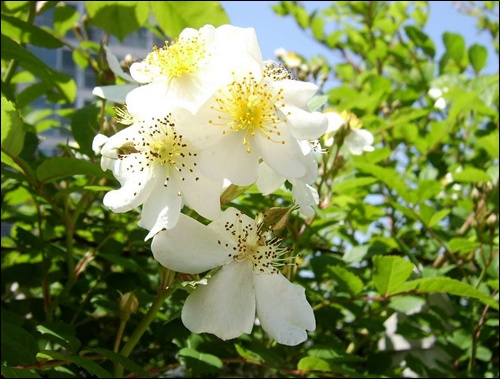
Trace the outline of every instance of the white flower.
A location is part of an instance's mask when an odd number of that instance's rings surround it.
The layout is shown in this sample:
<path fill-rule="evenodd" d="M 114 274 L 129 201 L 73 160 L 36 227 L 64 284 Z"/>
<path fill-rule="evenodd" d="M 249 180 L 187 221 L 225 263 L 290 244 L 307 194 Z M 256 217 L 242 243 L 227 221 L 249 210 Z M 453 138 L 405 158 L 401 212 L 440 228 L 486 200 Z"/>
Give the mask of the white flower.
<path fill-rule="evenodd" d="M 126 101 L 126 97 L 129 92 L 139 86 L 138 82 L 136 81 L 128 74 L 123 70 L 117 58 L 107 46 L 103 45 L 105 51 L 107 63 L 114 74 L 131 84 L 101 86 L 94 88 L 92 94 L 117 103 L 123 103 Z"/>
<path fill-rule="evenodd" d="M 234 80 L 228 85 L 218 90 L 195 114 L 185 111 L 179 112 L 179 128 L 194 144 L 202 150 L 200 154 L 201 168 L 208 178 L 227 178 L 232 183 L 243 186 L 254 183 L 258 176 L 258 167 L 261 160 L 278 173 L 287 178 L 300 178 L 306 174 L 307 169 L 302 162 L 304 154 L 301 147 L 301 140 L 315 140 L 327 130 L 327 119 L 322 113 L 309 111 L 306 104 L 318 89 L 315 84 L 288 79 L 289 73 L 281 67 L 276 67 L 265 64 L 261 69 L 241 75 L 234 73 Z"/>
<path fill-rule="evenodd" d="M 326 111 L 325 115 L 328 119 L 328 128 L 325 134 L 324 146 L 332 146 L 333 144 L 335 134 L 340 132 L 341 128 L 345 131 L 344 144 L 352 155 L 361 155 L 364 151 L 369 152 L 374 151 L 373 143 L 374 141 L 374 137 L 372 133 L 364 129 L 361 129 L 362 123 L 356 116 L 349 112 L 345 111 L 339 113 L 331 111 Z"/>
<path fill-rule="evenodd" d="M 264 330 L 279 343 L 292 346 L 302 343 L 307 339 L 307 330 L 314 331 L 316 326 L 313 310 L 307 301 L 304 288 L 290 282 L 275 268 L 282 264 L 280 256 L 289 250 L 278 247 L 279 239 L 266 240 L 264 233 L 254 221 L 233 208 L 228 208 L 219 219 L 206 226 L 182 214 L 175 229 L 159 232 L 153 239 L 152 248 L 154 256 L 162 265 L 175 271 L 194 274 L 204 272 L 222 266 L 208 281 L 207 285 L 199 285 L 187 298 L 182 310 L 182 320 L 185 326 L 194 333 L 209 332 L 225 340 L 235 338 L 244 333 L 251 333 L 256 315 Z"/>
<path fill-rule="evenodd" d="M 319 196 L 317 190 L 310 185 L 317 179 L 318 173 L 317 161 L 312 151 L 302 157 L 301 162 L 306 168 L 306 174 L 299 178 L 288 178 L 281 175 L 274 171 L 264 162 L 260 162 L 258 169 L 258 178 L 256 184 L 258 189 L 264 196 L 272 193 L 281 187 L 288 180 L 292 185 L 292 195 L 294 200 L 299 207 L 299 210 L 303 215 L 308 217 L 314 215 L 313 206 L 319 204 Z"/>
<path fill-rule="evenodd" d="M 162 48 L 156 48 L 141 62 L 134 63 L 130 68 L 132 77 L 139 82 L 147 84 L 132 91 L 127 97 L 127 105 L 131 113 L 138 114 L 142 112 L 153 114 L 168 107 L 171 109 L 176 106 L 183 107 L 195 112 L 204 101 L 219 87 L 228 83 L 232 80 L 231 72 L 245 71 L 257 69 L 259 63 L 262 59 L 254 28 L 240 28 L 230 25 L 223 25 L 217 28 L 207 25 L 198 30 L 188 28 L 184 29 L 178 38 Z"/>
<path fill-rule="evenodd" d="M 174 117 L 170 114 L 162 118 L 143 120 L 134 120 L 133 124 L 108 139 L 101 148 L 102 157 L 101 166 L 103 170 L 111 169 L 122 186 L 120 189 L 111 191 L 106 194 L 102 202 L 114 212 L 125 212 L 143 204 L 139 226 L 150 230 L 147 240 L 160 230 L 172 228 L 176 223 L 184 203 L 204 217 L 211 219 L 217 218 L 220 214 L 220 196 L 222 189 L 222 180 L 214 181 L 206 178 L 200 173 L 198 151 L 174 129 Z M 95 139 L 97 145 L 103 142 L 99 134 Z"/>
<path fill-rule="evenodd" d="M 434 101 L 435 99 L 434 107 L 438 109 L 443 110 L 446 108 L 446 101 L 443 96 L 443 94 L 448 92 L 448 88 L 444 87 L 442 90 L 438 88 L 433 88 L 429 89 L 428 94 Z"/>

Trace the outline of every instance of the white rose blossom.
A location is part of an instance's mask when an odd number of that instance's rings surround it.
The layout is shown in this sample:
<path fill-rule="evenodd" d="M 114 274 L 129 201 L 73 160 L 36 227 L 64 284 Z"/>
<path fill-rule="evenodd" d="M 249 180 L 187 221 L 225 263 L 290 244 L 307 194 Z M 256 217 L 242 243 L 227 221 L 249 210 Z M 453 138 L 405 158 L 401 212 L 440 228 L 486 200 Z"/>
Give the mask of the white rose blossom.
<path fill-rule="evenodd" d="M 186 108 L 193 112 L 214 93 L 217 88 L 228 83 L 232 80 L 232 73 L 257 69 L 262 58 L 254 28 L 241 28 L 230 25 L 223 25 L 217 28 L 211 25 L 206 25 L 198 30 L 187 28 L 182 31 L 178 38 L 167 44 L 162 48 L 155 48 L 143 61 L 132 64 L 130 71 L 133 78 L 144 85 L 130 92 L 127 96 L 127 105 L 131 113 L 136 114 L 143 112 L 149 115 L 157 112 L 177 106 Z"/>
<path fill-rule="evenodd" d="M 179 130 L 191 140 L 195 146 L 201 149 L 200 160 L 202 172 L 208 177 L 215 179 L 227 178 L 231 183 L 238 185 L 249 185 L 257 181 L 259 163 L 263 161 L 281 176 L 288 178 L 300 178 L 306 175 L 308 169 L 303 162 L 304 153 L 300 142 L 319 138 L 327 130 L 327 119 L 322 113 L 308 111 L 307 102 L 317 92 L 316 84 L 288 79 L 289 73 L 284 69 L 263 63 L 261 68 L 252 72 L 248 71 L 243 75 L 235 73 L 233 81 L 228 85 L 221 88 L 194 114 L 184 110 L 179 111 Z"/>
<path fill-rule="evenodd" d="M 325 146 L 333 146 L 334 136 L 342 127 L 346 128 L 346 134 L 344 140 L 344 144 L 352 155 L 360 155 L 364 152 L 369 152 L 374 151 L 373 142 L 374 144 L 374 137 L 372 133 L 366 130 L 361 128 L 362 124 L 360 120 L 356 116 L 349 112 L 345 111 L 339 113 L 332 111 L 327 111 L 323 114 L 328 118 L 328 128 L 325 134 Z"/>
<path fill-rule="evenodd" d="M 286 258 L 279 258 L 290 250 L 279 246 L 280 240 L 274 239 L 268 240 L 264 232 L 255 221 L 233 208 L 227 208 L 219 219 L 206 226 L 182 214 L 177 224 L 173 229 L 159 232 L 153 239 L 152 250 L 155 258 L 164 266 L 175 271 L 191 274 L 201 273 L 220 267 L 207 281 L 206 285 L 199 284 L 187 298 L 182 310 L 182 321 L 189 330 L 195 333 L 212 333 L 224 340 L 236 338 L 243 334 L 251 332 L 257 316 L 261 326 L 278 343 L 293 346 L 304 342 L 307 338 L 307 331 L 315 331 L 316 324 L 313 311 L 306 298 L 304 288 L 288 281 L 278 270 Z"/>
<path fill-rule="evenodd" d="M 108 139 L 99 134 L 95 138 L 94 148 L 102 154 L 101 165 L 103 170 L 111 170 L 121 185 L 120 189 L 108 192 L 103 199 L 104 205 L 116 212 L 125 212 L 142 205 L 141 218 L 138 225 L 150 231 L 146 239 L 150 238 L 160 230 L 173 228 L 178 220 L 183 205 L 187 205 L 204 217 L 212 219 L 220 216 L 220 198 L 223 182 L 208 179 L 199 171 L 199 152 L 182 136 L 175 130 L 172 113 L 162 117 L 152 118 L 145 120 L 131 117 L 134 123 Z"/>

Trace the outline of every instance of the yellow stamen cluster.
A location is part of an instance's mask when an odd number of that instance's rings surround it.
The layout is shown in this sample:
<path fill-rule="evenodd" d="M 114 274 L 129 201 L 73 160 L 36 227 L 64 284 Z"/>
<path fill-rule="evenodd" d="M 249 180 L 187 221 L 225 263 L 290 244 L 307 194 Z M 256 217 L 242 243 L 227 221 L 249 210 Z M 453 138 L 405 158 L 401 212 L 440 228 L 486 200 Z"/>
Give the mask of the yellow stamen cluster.
<path fill-rule="evenodd" d="M 212 109 L 218 113 L 217 120 L 209 120 L 210 124 L 225 127 L 222 132 L 224 134 L 231 132 L 241 132 L 243 135 L 243 145 L 247 146 L 247 152 L 252 153 L 250 145 L 251 139 L 258 133 L 267 139 L 275 142 L 284 144 L 285 140 L 280 140 L 281 132 L 279 127 L 282 122 L 286 122 L 286 115 L 278 111 L 285 106 L 283 93 L 283 89 L 275 90 L 261 78 L 258 82 L 251 73 L 250 76 L 244 78 L 240 81 L 234 81 L 226 88 L 219 90 L 216 98 L 217 106 L 212 106 Z"/>
<path fill-rule="evenodd" d="M 264 77 L 265 77 L 273 81 L 278 81 L 288 79 L 292 79 L 290 72 L 288 72 L 284 66 L 280 64 L 278 66 L 275 62 L 267 61 L 264 65 Z"/>
<path fill-rule="evenodd" d="M 205 61 L 211 55 L 207 53 L 205 40 L 199 36 L 195 36 L 174 40 L 170 43 L 167 41 L 164 48 L 153 47 L 153 52 L 149 53 L 145 60 L 146 66 L 142 68 L 146 74 L 150 70 L 149 66 L 155 67 L 159 70 L 159 74 L 165 76 L 169 79 L 179 78 L 184 75 L 193 75 L 200 71 Z"/>

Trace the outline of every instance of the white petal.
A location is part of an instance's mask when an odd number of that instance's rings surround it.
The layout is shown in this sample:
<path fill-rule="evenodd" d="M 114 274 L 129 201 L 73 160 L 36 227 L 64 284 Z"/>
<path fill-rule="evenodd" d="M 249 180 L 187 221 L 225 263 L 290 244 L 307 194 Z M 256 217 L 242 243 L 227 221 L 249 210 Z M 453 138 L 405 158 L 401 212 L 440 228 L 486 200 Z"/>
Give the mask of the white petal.
<path fill-rule="evenodd" d="M 106 55 L 106 59 L 108 63 L 111 70 L 118 76 L 129 82 L 135 82 L 135 80 L 128 74 L 123 70 L 117 58 L 112 52 L 107 45 L 103 45 Z"/>
<path fill-rule="evenodd" d="M 285 113 L 289 112 L 291 114 L 287 116 L 288 125 L 289 124 L 292 136 L 297 139 L 313 140 L 321 137 L 326 131 L 328 127 L 328 120 L 324 114 L 319 112 L 313 112 L 305 111 L 297 107 L 287 106 L 282 109 Z"/>
<path fill-rule="evenodd" d="M 353 155 L 361 155 L 363 151 L 372 151 L 373 149 L 372 145 L 374 140 L 373 134 L 366 130 L 362 129 L 354 129 L 347 135 L 345 139 L 345 143 L 348 148 Z"/>
<path fill-rule="evenodd" d="M 259 190 L 263 195 L 267 195 L 275 191 L 284 184 L 286 178 L 279 174 L 268 166 L 265 162 L 261 162 L 258 167 L 258 178 L 256 184 Z"/>
<path fill-rule="evenodd" d="M 300 212 L 306 216 L 309 217 L 314 215 L 313 205 L 317 205 L 319 202 L 319 195 L 316 189 L 309 185 L 304 183 L 298 179 L 293 182 L 292 194 L 295 201 L 299 206 Z"/>
<path fill-rule="evenodd" d="M 134 89 L 138 88 L 138 84 L 125 84 L 123 85 L 114 85 L 95 87 L 92 92 L 93 95 L 106 99 L 113 102 L 120 103 L 125 103 L 127 94 Z"/>
<path fill-rule="evenodd" d="M 280 174 L 287 178 L 294 178 L 303 176 L 307 172 L 304 166 L 301 162 L 303 155 L 299 145 L 296 141 L 290 138 L 286 139 L 287 135 L 285 130 L 281 137 L 285 140 L 285 144 L 280 144 L 267 139 L 258 134 L 254 138 L 260 149 L 262 158 L 266 164 Z"/>
<path fill-rule="evenodd" d="M 182 196 L 179 196 L 177 186 L 175 182 L 170 179 L 167 186 L 159 185 L 153 188 L 152 192 L 146 201 L 144 202 L 141 214 L 141 218 L 137 225 L 150 231 L 144 240 L 147 240 L 151 238 L 160 231 L 164 229 L 172 229 L 177 224 L 183 204 L 182 200 Z"/>
<path fill-rule="evenodd" d="M 254 275 L 254 282 L 256 294 L 257 308 L 257 315 L 261 324 L 263 329 L 274 339 L 281 344 L 292 346 L 298 345 L 307 339 L 307 335 L 306 330 L 313 331 L 316 327 L 315 317 L 312 308 L 306 299 L 304 287 L 289 282 L 282 274 L 261 274 L 259 275 Z"/>
<path fill-rule="evenodd" d="M 335 132 L 343 125 L 347 122 L 346 121 L 339 113 L 335 112 L 326 112 L 324 114 L 328 121 L 328 127 L 326 133 L 330 133 Z"/>
<path fill-rule="evenodd" d="M 257 180 L 257 168 L 259 159 L 259 155 L 253 150 L 250 154 L 246 150 L 246 146 L 243 144 L 241 134 L 236 131 L 225 136 L 214 146 L 201 151 L 200 156 L 200 166 L 203 173 L 208 177 L 212 179 L 222 179 L 226 178 L 234 184 L 243 186 L 252 184 Z"/>
<path fill-rule="evenodd" d="M 107 142 L 109 138 L 108 137 L 104 135 L 99 133 L 94 138 L 92 144 L 92 150 L 93 150 L 95 154 L 99 154 L 103 145 Z"/>
<path fill-rule="evenodd" d="M 292 105 L 300 108 L 305 110 L 309 108 L 307 108 L 307 103 L 316 93 L 318 89 L 317 85 L 310 82 L 306 82 L 295 80 L 281 80 L 272 83 L 274 87 L 283 89 L 283 95 L 285 98 L 285 103 L 288 105 Z"/>
<path fill-rule="evenodd" d="M 154 117 L 162 117 L 169 113 L 172 107 L 166 100 L 167 86 L 163 83 L 152 83 L 138 87 L 127 94 L 126 99 L 127 109 L 130 114 L 140 119 L 148 120 Z"/>
<path fill-rule="evenodd" d="M 199 286 L 188 296 L 182 310 L 182 321 L 189 330 L 195 333 L 201 333 L 206 332 L 214 334 L 224 340 L 235 338 L 244 333 L 251 333 L 255 318 L 255 295 L 253 287 L 252 273 L 250 263 L 246 261 L 238 262 L 234 261 L 223 267 L 209 280 L 206 286 Z"/>
<path fill-rule="evenodd" d="M 166 267 L 175 271 L 193 274 L 204 272 L 222 265 L 231 260 L 228 255 L 225 244 L 228 244 L 230 250 L 234 243 L 206 226 L 188 216 L 181 214 L 176 226 L 173 229 L 160 232 L 154 236 L 151 247 L 154 257 L 159 263 Z"/>
<path fill-rule="evenodd" d="M 118 213 L 128 211 L 144 203 L 147 199 L 155 186 L 162 185 L 165 178 L 162 174 L 163 170 L 158 170 L 146 166 L 147 159 L 142 154 L 130 154 L 122 159 L 115 161 L 113 169 L 114 175 L 122 185 L 121 189 L 110 191 L 104 196 L 103 203 L 113 211 Z"/>
<path fill-rule="evenodd" d="M 210 220 L 216 219 L 220 217 L 221 211 L 220 196 L 222 192 L 223 180 L 211 180 L 202 175 L 198 169 L 193 169 L 193 172 L 188 175 L 184 175 L 184 180 L 180 180 L 178 181 L 181 192 L 187 206 L 188 206 L 202 216 Z"/>

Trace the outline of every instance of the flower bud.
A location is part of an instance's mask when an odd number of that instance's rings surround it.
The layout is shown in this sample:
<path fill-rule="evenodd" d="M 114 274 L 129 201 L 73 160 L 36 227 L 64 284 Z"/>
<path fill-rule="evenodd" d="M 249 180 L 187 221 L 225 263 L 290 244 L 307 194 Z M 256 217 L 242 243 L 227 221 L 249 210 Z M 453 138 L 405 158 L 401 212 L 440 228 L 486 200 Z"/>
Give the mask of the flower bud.
<path fill-rule="evenodd" d="M 121 295 L 119 302 L 119 309 L 120 309 L 119 313 L 121 321 L 125 321 L 129 319 L 130 315 L 136 313 L 139 305 L 139 301 L 137 297 L 134 292 L 128 292 Z"/>

